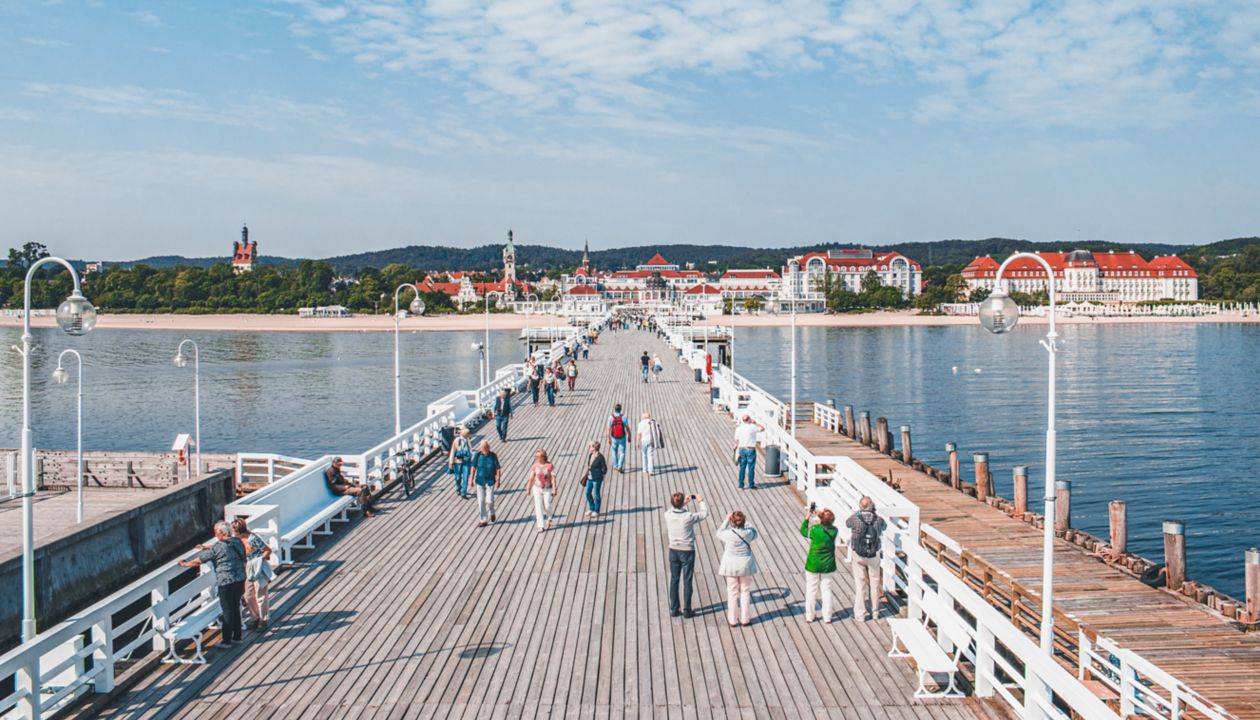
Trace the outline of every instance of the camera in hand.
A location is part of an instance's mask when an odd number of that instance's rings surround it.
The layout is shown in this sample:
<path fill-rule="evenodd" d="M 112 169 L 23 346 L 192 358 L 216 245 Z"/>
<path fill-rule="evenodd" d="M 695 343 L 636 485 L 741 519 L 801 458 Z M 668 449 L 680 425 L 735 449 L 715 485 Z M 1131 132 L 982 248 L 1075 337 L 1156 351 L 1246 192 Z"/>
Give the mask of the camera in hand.
<path fill-rule="evenodd" d="M 689 499 L 693 501 L 697 499 L 697 495 L 695 494 L 691 494 Z"/>
<path fill-rule="evenodd" d="M 809 508 L 810 512 L 813 513 L 816 511 L 816 503 L 812 502 L 811 501 Z"/>

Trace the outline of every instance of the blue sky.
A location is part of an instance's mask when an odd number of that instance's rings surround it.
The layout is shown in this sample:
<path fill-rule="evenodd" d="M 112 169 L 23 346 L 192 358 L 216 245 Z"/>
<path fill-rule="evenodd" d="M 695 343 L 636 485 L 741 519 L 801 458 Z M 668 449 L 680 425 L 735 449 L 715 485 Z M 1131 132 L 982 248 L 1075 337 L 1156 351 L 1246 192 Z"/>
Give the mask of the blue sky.
<path fill-rule="evenodd" d="M 1255 0 L 902 0 L 827 2 L 812 0 L 584 0 L 173 2 L 0 2 L 0 246 L 35 240 L 72 257 L 123 259 L 155 254 L 222 255 L 247 220 L 264 254 L 315 257 L 417 243 L 468 246 L 500 241 L 510 224 L 521 242 L 592 248 L 677 242 L 778 246 L 824 242 L 874 243 L 1001 236 L 1070 243 L 1076 236 L 1128 242 L 1199 243 L 1260 232 L 1260 9 Z"/>

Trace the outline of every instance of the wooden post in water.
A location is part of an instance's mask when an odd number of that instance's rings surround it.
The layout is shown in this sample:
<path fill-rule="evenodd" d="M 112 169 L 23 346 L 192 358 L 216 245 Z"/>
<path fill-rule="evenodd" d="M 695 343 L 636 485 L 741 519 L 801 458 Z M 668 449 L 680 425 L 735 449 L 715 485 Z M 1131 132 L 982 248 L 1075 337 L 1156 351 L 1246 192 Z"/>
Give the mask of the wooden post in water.
<path fill-rule="evenodd" d="M 854 411 L 852 405 L 846 405 L 844 408 L 844 433 L 848 435 L 851 438 L 856 438 L 856 429 L 854 415 Z"/>
<path fill-rule="evenodd" d="M 1019 465 L 1013 468 L 1013 489 L 1015 508 L 1015 514 L 1022 519 L 1027 512 L 1027 466 Z"/>
<path fill-rule="evenodd" d="M 1054 485 L 1055 501 L 1055 530 L 1056 534 L 1062 535 L 1071 527 L 1070 512 L 1071 480 L 1056 480 Z"/>
<path fill-rule="evenodd" d="M 945 447 L 948 454 L 948 458 L 951 484 L 954 489 L 961 489 L 960 463 L 959 461 L 956 443 L 948 442 Z"/>
<path fill-rule="evenodd" d="M 1166 587 L 1174 591 L 1179 591 L 1186 579 L 1186 554 L 1184 521 L 1179 520 L 1164 520 L 1163 525 L 1163 534 L 1166 569 Z"/>
<path fill-rule="evenodd" d="M 869 412 L 863 410 L 860 414 L 860 418 L 859 422 L 860 426 L 859 433 L 861 445 L 871 446 L 871 426 Z"/>
<path fill-rule="evenodd" d="M 900 425 L 901 443 L 902 462 L 909 465 L 912 461 L 911 429 L 909 425 Z"/>
<path fill-rule="evenodd" d="M 982 502 L 987 501 L 989 490 L 989 470 L 988 466 L 989 458 L 988 453 L 984 452 L 973 453 L 973 461 L 975 468 L 975 476 L 976 498 Z"/>
<path fill-rule="evenodd" d="M 1253 547 L 1245 550 L 1245 567 L 1246 609 L 1251 622 L 1260 622 L 1260 548 Z"/>
<path fill-rule="evenodd" d="M 1124 501 L 1114 500 L 1109 503 L 1109 514 L 1111 557 L 1115 559 L 1127 553 L 1127 507 Z"/>
<path fill-rule="evenodd" d="M 875 438 L 875 444 L 880 453 L 886 455 L 890 453 L 889 440 L 888 422 L 886 417 L 881 416 L 876 419 Z"/>

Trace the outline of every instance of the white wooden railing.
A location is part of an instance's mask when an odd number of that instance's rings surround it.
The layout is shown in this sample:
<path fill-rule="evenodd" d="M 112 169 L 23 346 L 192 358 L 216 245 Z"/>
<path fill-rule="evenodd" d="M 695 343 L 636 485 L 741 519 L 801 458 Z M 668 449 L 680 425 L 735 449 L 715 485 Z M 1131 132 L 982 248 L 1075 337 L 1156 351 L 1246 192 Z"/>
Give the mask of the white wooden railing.
<path fill-rule="evenodd" d="M 270 484 L 296 471 L 311 462 L 307 459 L 271 453 L 238 453 L 236 457 L 236 481 L 238 485 L 242 483 L 261 483 Z"/>
<path fill-rule="evenodd" d="M 1084 718 L 1104 720 L 1139 715 L 1171 720 L 1193 717 L 1229 720 L 1232 716 L 1144 658 L 1101 636 L 1090 642 L 1082 632 L 1080 665 L 1074 672 L 1046 653 L 996 608 L 947 568 L 919 542 L 922 534 L 961 554 L 960 544 L 927 523 L 920 523 L 918 507 L 847 456 L 815 456 L 776 421 L 782 418 L 782 403 L 724 366 L 715 369 L 713 381 L 719 400 L 732 414 L 746 412 L 764 426 L 763 442 L 779 447 L 786 472 L 811 501 L 843 518 L 855 511 L 861 496 L 870 496 L 889 525 L 883 540 L 883 589 L 904 594 L 909 617 L 965 629 L 969 642 L 961 655 L 975 667 L 974 695 L 999 698 L 1022 718 Z M 1110 686 L 1120 698 L 1120 712 L 1110 709 L 1084 682 L 1094 678 Z M 837 432 L 841 429 L 841 413 L 828 405 L 814 404 L 815 419 L 824 427 Z M 949 653 L 956 649 L 942 633 L 937 639 Z M 927 593 L 938 600 L 928 603 L 921 602 Z"/>

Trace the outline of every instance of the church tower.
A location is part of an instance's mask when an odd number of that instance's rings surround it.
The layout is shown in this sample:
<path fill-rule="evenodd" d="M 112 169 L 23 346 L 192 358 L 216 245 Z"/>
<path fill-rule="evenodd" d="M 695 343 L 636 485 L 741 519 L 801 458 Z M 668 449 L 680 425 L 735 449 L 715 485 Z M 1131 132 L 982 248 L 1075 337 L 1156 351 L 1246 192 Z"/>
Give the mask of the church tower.
<path fill-rule="evenodd" d="M 503 268 L 504 288 L 505 294 L 511 297 L 515 297 L 516 273 L 516 253 L 513 242 L 513 231 L 509 228 L 508 237 L 508 241 L 502 253 L 504 270 Z"/>
<path fill-rule="evenodd" d="M 589 275 L 590 270 L 589 249 L 589 241 L 584 239 L 584 249 L 580 267 L 586 271 Z"/>
<path fill-rule="evenodd" d="M 250 241 L 248 227 L 244 224 L 241 231 L 241 241 L 233 243 L 233 254 L 232 267 L 235 274 L 252 271 L 258 258 L 257 247 L 257 241 Z"/>

